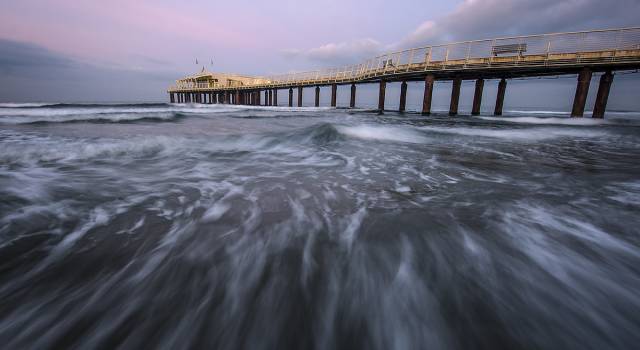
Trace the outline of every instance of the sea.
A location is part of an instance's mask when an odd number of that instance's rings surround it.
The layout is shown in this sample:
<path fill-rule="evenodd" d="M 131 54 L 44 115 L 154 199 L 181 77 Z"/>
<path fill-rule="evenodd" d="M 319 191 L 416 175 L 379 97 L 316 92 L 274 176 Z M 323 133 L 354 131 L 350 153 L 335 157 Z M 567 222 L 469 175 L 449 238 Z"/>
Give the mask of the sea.
<path fill-rule="evenodd" d="M 0 343 L 3 349 L 586 349 L 633 349 L 640 345 L 640 112 L 609 111 L 605 119 L 571 118 L 566 113 L 544 110 L 507 110 L 502 118 L 490 115 L 449 117 L 444 110 L 430 115 L 361 109 L 177 104 L 64 104 L 4 103 L 0 105 Z"/>

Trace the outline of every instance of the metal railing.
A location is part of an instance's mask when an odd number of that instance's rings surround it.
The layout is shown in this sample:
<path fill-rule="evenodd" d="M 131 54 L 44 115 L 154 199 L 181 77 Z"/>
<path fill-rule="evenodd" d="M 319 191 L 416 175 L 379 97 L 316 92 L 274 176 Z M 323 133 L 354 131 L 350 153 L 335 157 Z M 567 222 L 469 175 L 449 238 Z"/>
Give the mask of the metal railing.
<path fill-rule="evenodd" d="M 522 36 L 460 42 L 415 48 L 383 54 L 354 65 L 311 71 L 285 74 L 256 78 L 253 83 L 245 84 L 241 88 L 274 87 L 366 81 L 377 77 L 422 72 L 432 72 L 452 70 L 469 70 L 485 68 L 496 68 L 546 66 L 557 66 L 581 64 L 602 64 L 620 62 L 640 62 L 640 27 Z M 169 90 L 198 89 L 229 89 L 234 87 L 211 84 L 200 85 L 184 83 Z"/>

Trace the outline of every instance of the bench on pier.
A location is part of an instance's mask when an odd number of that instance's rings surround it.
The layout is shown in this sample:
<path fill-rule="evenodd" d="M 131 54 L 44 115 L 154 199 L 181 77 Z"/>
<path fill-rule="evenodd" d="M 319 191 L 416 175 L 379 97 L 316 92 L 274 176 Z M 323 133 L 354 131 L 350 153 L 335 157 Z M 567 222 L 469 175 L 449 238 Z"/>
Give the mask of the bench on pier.
<path fill-rule="evenodd" d="M 506 54 L 515 53 L 519 55 L 517 56 L 522 56 L 523 53 L 527 51 L 527 44 L 525 43 L 520 43 L 518 44 L 514 44 L 496 45 L 492 47 L 492 54 L 493 56 L 497 56 L 501 54 Z"/>

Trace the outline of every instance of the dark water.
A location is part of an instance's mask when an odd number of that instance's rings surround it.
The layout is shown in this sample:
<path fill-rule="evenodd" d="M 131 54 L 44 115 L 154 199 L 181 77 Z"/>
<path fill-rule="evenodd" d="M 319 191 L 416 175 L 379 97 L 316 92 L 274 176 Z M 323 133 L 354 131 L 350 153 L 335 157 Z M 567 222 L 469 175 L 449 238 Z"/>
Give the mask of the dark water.
<path fill-rule="evenodd" d="M 519 112 L 503 118 L 402 115 L 331 109 L 248 108 L 224 106 L 114 105 L 4 105 L 0 109 L 0 343 L 4 349 L 98 349 L 103 348 L 244 349 L 631 349 L 640 344 L 640 113 L 611 113 L 609 120 L 573 119 L 546 112 Z"/>

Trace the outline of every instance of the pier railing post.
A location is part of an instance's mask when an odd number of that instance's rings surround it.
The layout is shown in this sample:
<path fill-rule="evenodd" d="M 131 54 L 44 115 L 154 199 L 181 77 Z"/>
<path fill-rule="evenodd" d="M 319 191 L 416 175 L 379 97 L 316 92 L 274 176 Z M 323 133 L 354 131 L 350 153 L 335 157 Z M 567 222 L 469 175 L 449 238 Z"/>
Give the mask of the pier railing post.
<path fill-rule="evenodd" d="M 337 84 L 332 84 L 331 87 L 331 107 L 336 107 L 337 103 Z"/>
<path fill-rule="evenodd" d="M 289 89 L 289 107 L 293 107 L 293 89 L 291 86 Z"/>
<path fill-rule="evenodd" d="M 571 116 L 574 117 L 581 117 L 584 115 L 584 111 L 590 83 L 592 75 L 592 71 L 588 68 L 583 68 L 578 75 L 578 79 L 574 101 Z"/>
<path fill-rule="evenodd" d="M 477 79 L 476 81 L 474 95 L 472 111 L 471 115 L 479 115 L 480 113 L 482 100 L 484 83 L 484 79 Z"/>
<path fill-rule="evenodd" d="M 452 90 L 451 97 L 449 114 L 450 116 L 454 116 L 458 114 L 458 109 L 460 93 L 461 85 L 462 81 L 461 78 L 454 78 L 452 86 Z"/>
<path fill-rule="evenodd" d="M 399 109 L 400 112 L 404 112 L 406 108 L 406 101 L 407 89 L 407 85 L 406 81 L 403 81 L 401 84 L 400 98 Z"/>
<path fill-rule="evenodd" d="M 499 116 L 501 116 L 503 112 L 504 99 L 506 91 L 507 83 L 506 79 L 502 78 L 499 83 L 498 85 L 498 89 L 496 98 L 496 102 L 494 110 L 494 115 Z"/>
<path fill-rule="evenodd" d="M 303 97 L 303 88 L 304 87 L 300 86 L 298 88 L 298 97 L 297 95 L 298 103 L 298 107 L 302 107 Z"/>
<path fill-rule="evenodd" d="M 356 98 L 356 84 L 354 83 L 351 84 L 350 104 L 350 108 L 355 108 Z"/>
<path fill-rule="evenodd" d="M 315 91 L 315 107 L 319 107 L 320 101 L 320 87 L 318 86 L 316 86 Z"/>
<path fill-rule="evenodd" d="M 422 115 L 430 115 L 431 113 L 432 98 L 433 94 L 433 90 L 435 79 L 434 75 L 430 74 L 425 77 L 425 86 L 424 91 L 422 111 Z"/>
<path fill-rule="evenodd" d="M 379 113 L 383 113 L 383 112 L 385 108 L 386 85 L 386 81 L 383 79 L 381 79 L 379 85 L 379 94 L 378 109 Z"/>

